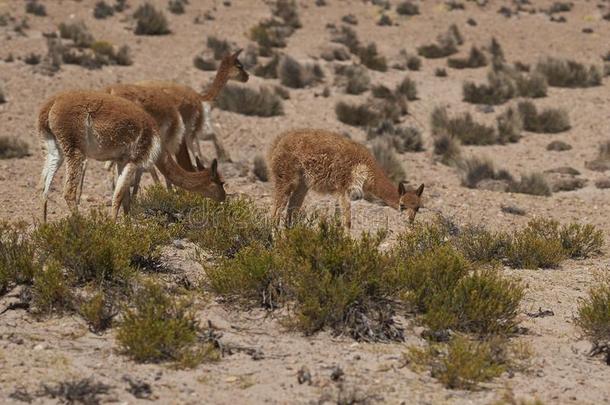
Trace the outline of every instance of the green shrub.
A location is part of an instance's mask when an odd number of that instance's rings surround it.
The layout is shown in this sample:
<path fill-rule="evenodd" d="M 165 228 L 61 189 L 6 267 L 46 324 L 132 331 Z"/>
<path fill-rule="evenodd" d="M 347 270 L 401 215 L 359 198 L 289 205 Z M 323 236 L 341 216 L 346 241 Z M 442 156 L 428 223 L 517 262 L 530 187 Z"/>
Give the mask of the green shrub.
<path fill-rule="evenodd" d="M 469 112 L 457 117 L 450 117 L 444 107 L 436 107 L 433 111 L 431 116 L 432 130 L 433 135 L 437 135 L 445 133 L 460 140 L 463 144 L 470 145 L 487 145 L 497 143 L 497 136 L 494 128 L 481 124 L 475 122 Z"/>
<path fill-rule="evenodd" d="M 163 12 L 157 10 L 154 6 L 149 3 L 144 3 L 138 7 L 134 13 L 133 17 L 138 21 L 134 32 L 137 35 L 166 35 L 171 32 L 168 26 L 168 22 Z"/>
<path fill-rule="evenodd" d="M 523 119 L 523 126 L 525 130 L 538 133 L 557 133 L 569 130 L 571 127 L 569 117 L 566 110 L 549 108 L 539 112 L 534 104 L 530 101 L 523 101 L 518 104 L 518 109 Z"/>
<path fill-rule="evenodd" d="M 421 131 L 414 127 L 409 127 L 395 126 L 393 122 L 384 119 L 378 126 L 369 128 L 367 132 L 367 139 L 372 140 L 379 137 L 387 138 L 398 153 L 413 152 L 424 151 Z"/>
<path fill-rule="evenodd" d="M 402 181 L 406 178 L 406 174 L 402 165 L 395 152 L 392 142 L 383 138 L 379 138 L 373 142 L 372 151 L 374 157 L 388 177 L 394 182 Z"/>
<path fill-rule="evenodd" d="M 552 58 L 549 57 L 539 62 L 536 67 L 536 71 L 543 75 L 550 86 L 575 88 L 578 87 L 589 87 L 601 85 L 602 79 L 602 75 L 598 67 L 593 65 L 588 68 L 584 65 L 575 61 Z"/>
<path fill-rule="evenodd" d="M 73 23 L 60 23 L 59 25 L 60 37 L 64 39 L 70 39 L 73 41 L 74 45 L 80 48 L 87 48 L 91 46 L 95 40 L 93 36 L 84 22 L 80 21 Z"/>
<path fill-rule="evenodd" d="M 552 193 L 551 187 L 550 187 L 543 174 L 536 172 L 528 174 L 522 175 L 519 182 L 513 182 L 510 187 L 510 191 L 516 193 L 528 194 L 532 195 L 541 196 L 550 196 Z"/>
<path fill-rule="evenodd" d="M 368 103 L 360 104 L 352 104 L 340 101 L 335 106 L 335 112 L 338 120 L 348 125 L 369 127 L 377 124 L 382 118 L 380 114 L 372 109 Z"/>
<path fill-rule="evenodd" d="M 467 259 L 474 262 L 485 263 L 500 262 L 505 256 L 506 250 L 510 242 L 509 234 L 502 232 L 493 232 L 488 230 L 482 226 L 468 226 L 462 229 L 455 243 L 457 247 Z"/>
<path fill-rule="evenodd" d="M 96 2 L 93 13 L 95 19 L 104 19 L 110 17 L 114 15 L 114 8 L 108 4 L 103 0 Z"/>
<path fill-rule="evenodd" d="M 484 53 L 475 46 L 473 46 L 470 51 L 468 58 L 449 58 L 447 62 L 449 67 L 457 69 L 473 68 L 477 68 L 485 66 L 489 63 Z"/>
<path fill-rule="evenodd" d="M 575 322 L 582 330 L 585 336 L 593 342 L 594 346 L 593 354 L 597 348 L 607 347 L 610 343 L 610 280 L 606 277 L 598 281 L 597 285 L 591 287 L 586 297 L 579 303 L 577 315 Z"/>
<path fill-rule="evenodd" d="M 29 146 L 24 140 L 17 138 L 9 136 L 0 136 L 0 159 L 20 158 L 30 156 Z"/>
<path fill-rule="evenodd" d="M 558 225 L 556 221 L 540 219 L 535 219 L 530 221 L 526 227 L 514 233 L 507 249 L 507 261 L 510 267 L 531 269 L 544 268 L 556 268 L 566 257 L 566 253 L 564 249 L 558 233 Z"/>
<path fill-rule="evenodd" d="M 104 213 L 93 211 L 87 216 L 80 214 L 74 214 L 55 222 L 41 225 L 33 234 L 34 243 L 43 261 L 53 260 L 67 270 L 67 277 L 73 280 L 76 286 L 92 282 L 98 285 L 123 285 L 132 277 L 140 262 L 148 260 L 158 260 L 159 256 L 158 247 L 169 241 L 169 235 L 163 228 L 150 222 L 136 224 L 132 219 L 126 218 L 116 223 Z"/>
<path fill-rule="evenodd" d="M 518 142 L 522 136 L 521 132 L 523 128 L 523 120 L 519 111 L 511 107 L 509 107 L 496 118 L 498 133 L 498 142 L 502 144 Z"/>
<path fill-rule="evenodd" d="M 13 225 L 0 221 L 0 297 L 12 287 L 17 284 L 32 284 L 34 276 L 40 272 L 40 265 L 35 259 L 35 254 L 36 250 L 25 230 L 25 225 Z"/>
<path fill-rule="evenodd" d="M 115 307 L 115 301 L 106 292 L 98 291 L 98 292 L 81 304 L 78 310 L 80 314 L 87 322 L 91 331 L 95 333 L 100 333 L 109 328 L 112 324 L 113 317 L 118 313 Z"/>
<path fill-rule="evenodd" d="M 234 112 L 245 115 L 253 116 L 268 117 L 282 115 L 284 114 L 282 99 L 271 90 L 266 87 L 262 87 L 258 90 L 253 89 L 242 85 L 227 84 L 216 100 L 216 106 L 223 110 Z"/>
<path fill-rule="evenodd" d="M 181 367 L 194 367 L 202 362 L 218 359 L 219 355 L 216 348 L 211 343 L 201 343 L 200 338 L 203 332 L 192 309 L 192 304 L 189 300 L 181 299 L 175 299 L 165 292 L 161 286 L 151 283 L 143 286 L 140 290 L 136 292 L 132 300 L 132 307 L 126 308 L 124 317 L 117 330 L 116 338 L 122 351 L 137 362 L 153 363 L 157 362 L 170 361 Z"/>
<path fill-rule="evenodd" d="M 562 226 L 559 232 L 563 247 L 567 254 L 571 258 L 585 258 L 596 255 L 601 253 L 601 249 L 604 242 L 603 232 L 590 224 L 583 225 L 575 223 L 572 223 L 567 225 Z"/>
<path fill-rule="evenodd" d="M 407 15 L 411 16 L 419 14 L 419 9 L 418 5 L 414 4 L 410 1 L 403 1 L 396 6 L 396 12 L 400 15 Z"/>
<path fill-rule="evenodd" d="M 489 381 L 500 375 L 508 368 L 503 359 L 498 358 L 498 352 L 504 350 L 505 343 L 501 344 L 496 341 L 473 341 L 463 336 L 458 335 L 444 348 L 435 344 L 424 349 L 410 348 L 405 356 L 408 364 L 416 370 L 430 369 L 432 377 L 436 378 L 449 389 L 462 389 L 473 390 L 477 388 L 480 383 Z"/>
<path fill-rule="evenodd" d="M 32 290 L 32 304 L 34 308 L 34 312 L 41 314 L 48 314 L 52 312 L 61 312 L 72 309 L 73 303 L 70 275 L 64 274 L 61 267 L 55 262 L 51 261 L 45 269 L 37 271 L 34 278 Z"/>
<path fill-rule="evenodd" d="M 307 87 L 319 82 L 323 81 L 324 76 L 323 72 L 318 64 L 308 64 L 302 65 L 290 56 L 284 55 L 280 60 L 278 67 L 278 76 L 282 85 L 292 88 L 302 88 Z"/>

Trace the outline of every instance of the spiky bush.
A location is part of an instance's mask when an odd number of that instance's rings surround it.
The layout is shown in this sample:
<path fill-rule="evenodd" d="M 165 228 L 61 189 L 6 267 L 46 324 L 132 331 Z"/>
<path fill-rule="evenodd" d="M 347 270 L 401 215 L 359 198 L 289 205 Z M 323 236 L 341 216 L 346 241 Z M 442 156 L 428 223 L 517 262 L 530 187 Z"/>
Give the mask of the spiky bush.
<path fill-rule="evenodd" d="M 539 113 L 535 105 L 530 101 L 523 101 L 518 104 L 518 109 L 523 119 L 523 128 L 528 131 L 539 133 L 557 133 L 569 130 L 571 127 L 567 111 L 560 109 L 547 108 L 540 112 Z"/>
<path fill-rule="evenodd" d="M 100 1 L 99 1 L 95 4 L 93 14 L 95 19 L 104 19 L 110 17 L 114 15 L 114 8 L 107 3 L 103 0 L 102 0 Z"/>
<path fill-rule="evenodd" d="M 421 132 L 417 128 L 397 126 L 390 121 L 384 120 L 378 126 L 369 128 L 367 132 L 367 138 L 371 140 L 379 137 L 388 138 L 398 153 L 413 152 L 418 152 L 423 150 L 423 141 Z"/>
<path fill-rule="evenodd" d="M 486 55 L 480 50 L 475 46 L 473 46 L 470 51 L 468 58 L 449 58 L 447 62 L 449 67 L 457 69 L 473 68 L 477 68 L 487 66 L 488 62 Z"/>
<path fill-rule="evenodd" d="M 278 76 L 282 85 L 292 88 L 302 88 L 310 86 L 323 80 L 324 74 L 322 70 L 318 64 L 307 64 L 303 65 L 288 55 L 284 55 L 280 60 L 278 67 Z"/>
<path fill-rule="evenodd" d="M 0 159 L 20 158 L 25 157 L 30 155 L 29 146 L 24 140 L 13 137 L 7 136 L 0 136 Z"/>
<path fill-rule="evenodd" d="M 397 182 L 404 180 L 406 178 L 406 174 L 395 152 L 395 150 L 390 140 L 379 138 L 373 142 L 372 151 L 373 155 L 384 171 L 392 181 Z"/>
<path fill-rule="evenodd" d="M 357 54 L 360 58 L 361 63 L 369 69 L 378 71 L 383 72 L 387 71 L 387 62 L 385 57 L 379 54 L 377 47 L 375 43 L 369 43 L 368 45 L 362 46 L 358 49 Z"/>
<path fill-rule="evenodd" d="M 132 297 L 132 306 L 126 308 L 123 320 L 118 328 L 116 337 L 122 352 L 138 362 L 152 363 L 170 361 L 181 367 L 193 367 L 206 360 L 214 360 L 219 357 L 219 353 L 212 343 L 201 343 L 203 332 L 192 309 L 192 303 L 186 299 L 176 299 L 166 293 L 160 285 L 150 283 L 145 285 Z"/>
<path fill-rule="evenodd" d="M 76 47 L 87 48 L 91 46 L 95 40 L 95 39 L 83 21 L 79 21 L 74 23 L 60 23 L 58 27 L 60 33 L 60 37 L 64 39 L 71 39 Z"/>
<path fill-rule="evenodd" d="M 458 52 L 458 45 L 463 44 L 463 39 L 457 27 L 453 23 L 447 32 L 437 37 L 437 43 L 430 44 L 421 46 L 417 48 L 418 54 L 423 57 L 433 59 L 446 57 L 454 54 Z"/>
<path fill-rule="evenodd" d="M 188 2 L 188 0 L 170 0 L 168 4 L 168 9 L 171 13 L 176 14 L 184 14 L 185 12 L 185 6 Z"/>
<path fill-rule="evenodd" d="M 541 196 L 550 196 L 552 192 L 551 188 L 545 178 L 541 173 L 536 172 L 532 173 L 521 175 L 519 182 L 513 182 L 510 187 L 510 191 L 516 193 L 528 194 L 532 195 Z"/>
<path fill-rule="evenodd" d="M 35 274 L 39 273 L 40 267 L 39 263 L 35 259 L 35 247 L 32 243 L 26 230 L 24 225 L 14 225 L 4 222 L 0 222 L 0 296 L 17 284 L 31 284 Z"/>
<path fill-rule="evenodd" d="M 558 233 L 558 225 L 555 221 L 551 221 L 542 219 L 534 219 L 529 222 L 526 227 L 514 233 L 506 252 L 508 264 L 512 267 L 519 268 L 533 269 L 542 268 L 553 268 L 558 266 L 567 256 Z"/>
<path fill-rule="evenodd" d="M 482 124 L 476 123 L 470 113 L 466 113 L 460 116 L 450 118 L 445 107 L 436 107 L 433 111 L 431 116 L 432 134 L 437 135 L 445 133 L 460 140 L 463 144 L 470 145 L 487 145 L 497 143 L 497 136 L 494 128 Z"/>
<path fill-rule="evenodd" d="M 594 347 L 592 353 L 600 353 L 610 345 L 610 280 L 606 275 L 589 289 L 587 296 L 579 303 L 577 315 L 575 321 L 579 328 L 583 331 L 585 336 L 593 343 Z"/>
<path fill-rule="evenodd" d="M 504 144 L 518 142 L 521 137 L 522 137 L 521 132 L 523 128 L 523 120 L 519 111 L 509 106 L 504 112 L 497 116 L 498 142 Z"/>
<path fill-rule="evenodd" d="M 396 87 L 396 93 L 404 95 L 407 99 L 412 101 L 417 99 L 417 87 L 415 81 L 406 76 Z"/>
<path fill-rule="evenodd" d="M 164 14 L 149 3 L 144 3 L 137 8 L 133 15 L 137 22 L 134 33 L 137 35 L 166 35 L 170 33 L 169 24 Z"/>
<path fill-rule="evenodd" d="M 266 87 L 262 87 L 258 90 L 253 89 L 242 85 L 228 84 L 223 90 L 216 100 L 216 105 L 220 109 L 246 115 L 265 117 L 275 116 L 284 114 L 282 99 L 271 90 Z"/>
<path fill-rule="evenodd" d="M 434 150 L 434 154 L 440 158 L 441 163 L 448 165 L 455 165 L 460 161 L 461 157 L 461 153 L 460 144 L 459 140 L 455 137 L 446 133 L 442 133 L 434 136 L 434 140 L 433 144 Z"/>
<path fill-rule="evenodd" d="M 505 170 L 496 170 L 491 160 L 487 159 L 483 159 L 476 157 L 462 160 L 459 165 L 460 170 L 462 173 L 462 185 L 471 188 L 476 188 L 479 182 L 486 179 L 495 180 L 503 180 L 510 184 L 513 180 L 512 176 Z"/>
<path fill-rule="evenodd" d="M 336 78 L 336 84 L 343 86 L 347 94 L 360 94 L 366 91 L 370 88 L 370 77 L 367 69 L 360 65 L 349 65 L 347 66 L 338 66 L 335 68 Z"/>
<path fill-rule="evenodd" d="M 575 88 L 576 87 L 589 87 L 601 85 L 602 75 L 598 67 L 593 65 L 588 68 L 584 65 L 575 61 L 553 58 L 549 57 L 539 62 L 536 66 L 536 71 L 543 75 L 550 86 Z"/>
<path fill-rule="evenodd" d="M 338 120 L 348 125 L 368 127 L 376 125 L 382 118 L 380 114 L 376 111 L 374 111 L 368 103 L 358 104 L 353 104 L 340 101 L 335 106 L 335 112 Z"/>
<path fill-rule="evenodd" d="M 502 68 L 491 70 L 487 77 L 488 83 L 480 84 L 476 84 L 472 82 L 465 82 L 463 85 L 463 93 L 464 101 L 476 104 L 482 104 L 499 105 L 517 96 L 534 98 L 545 97 L 547 93 L 547 88 L 546 79 L 542 76 L 538 74 L 533 74 L 528 76 L 514 70 L 502 67 Z"/>

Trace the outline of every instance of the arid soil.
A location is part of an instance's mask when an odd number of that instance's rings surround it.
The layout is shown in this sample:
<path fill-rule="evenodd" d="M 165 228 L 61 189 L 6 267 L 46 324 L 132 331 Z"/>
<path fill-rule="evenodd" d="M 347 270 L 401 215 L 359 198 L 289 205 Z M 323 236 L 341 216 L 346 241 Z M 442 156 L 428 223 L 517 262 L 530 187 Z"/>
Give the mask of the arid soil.
<path fill-rule="evenodd" d="M 81 319 L 68 317 L 37 320 L 23 310 L 10 310 L 0 315 L 0 403 L 18 403 L 8 395 L 21 388 L 34 393 L 41 384 L 88 376 L 113 387 L 102 399 L 121 403 L 146 403 L 130 394 L 124 376 L 148 382 L 158 403 L 282 403 L 313 403 L 350 398 L 384 403 L 427 404 L 448 403 L 487 404 L 511 394 L 519 400 L 539 399 L 547 404 L 610 404 L 610 367 L 599 358 L 589 358 L 590 343 L 581 337 L 573 322 L 577 304 L 600 273 L 609 271 L 608 243 L 601 258 L 566 262 L 554 270 L 505 270 L 527 284 L 521 324 L 529 331 L 516 339 L 529 343 L 533 353 L 528 371 L 500 377 L 476 392 L 448 390 L 427 374 L 418 374 L 405 367 L 401 357 L 407 346 L 421 344 L 420 329 L 403 320 L 407 342 L 388 344 L 357 343 L 347 337 L 334 337 L 326 331 L 309 337 L 287 329 L 273 316 L 262 311 L 242 312 L 219 305 L 211 295 L 198 313 L 202 322 L 211 321 L 223 334 L 223 343 L 251 348 L 255 352 L 235 351 L 217 363 L 205 364 L 191 370 L 175 370 L 162 365 L 138 365 L 117 353 L 112 331 L 99 336 L 91 333 Z M 74 88 L 96 88 L 113 83 L 157 79 L 177 81 L 201 90 L 214 74 L 195 69 L 192 58 L 204 48 L 208 34 L 246 46 L 248 29 L 271 14 L 269 5 L 260 0 L 232 0 L 229 6 L 215 0 L 190 0 L 184 15 L 169 14 L 166 0 L 150 0 L 167 14 L 172 34 L 158 37 L 134 36 L 131 15 L 141 0 L 128 0 L 131 8 L 103 21 L 92 18 L 93 0 L 46 0 L 47 17 L 28 16 L 29 26 L 22 37 L 9 27 L 0 27 L 0 61 L 13 54 L 15 62 L 0 62 L 0 82 L 8 102 L 0 105 L 0 134 L 20 137 L 31 145 L 32 156 L 20 159 L 0 160 L 0 220 L 39 221 L 40 213 L 38 179 L 43 165 L 34 121 L 41 102 L 58 91 Z M 340 24 L 343 15 L 353 13 L 360 22 L 354 28 L 362 41 L 374 41 L 391 63 L 402 48 L 413 54 L 418 46 L 429 43 L 455 22 L 466 39 L 460 53 L 465 55 L 472 45 L 485 46 L 496 36 L 508 60 L 534 64 L 543 56 L 556 56 L 601 65 L 600 56 L 610 50 L 610 21 L 604 21 L 598 3 L 610 10 L 610 2 L 576 0 L 564 23 L 551 22 L 547 13 L 521 13 L 508 19 L 497 12 L 502 5 L 511 6 L 509 1 L 489 1 L 484 8 L 466 0 L 464 10 L 449 11 L 440 0 L 421 1 L 419 16 L 405 17 L 389 12 L 395 26 L 378 26 L 379 7 L 360 0 L 327 0 L 327 6 L 316 7 L 313 0 L 298 0 L 302 26 L 289 40 L 283 51 L 301 61 L 318 61 L 326 72 L 325 84 L 302 90 L 290 90 L 290 99 L 284 101 L 284 116 L 260 118 L 213 110 L 214 126 L 234 162 L 220 164 L 230 193 L 245 193 L 262 206 L 271 205 L 272 184 L 257 181 L 251 172 L 252 162 L 283 129 L 317 127 L 349 133 L 353 139 L 365 141 L 365 131 L 339 123 L 333 108 L 338 100 L 364 100 L 366 95 L 350 96 L 333 86 L 333 63 L 318 58 L 331 39 L 326 24 Z M 463 147 L 463 154 L 487 157 L 516 175 L 566 166 L 576 168 L 587 181 L 585 188 L 544 197 L 469 189 L 461 186 L 458 171 L 434 161 L 428 120 L 433 107 L 445 105 L 452 114 L 469 110 L 477 121 L 491 123 L 503 106 L 490 115 L 462 101 L 462 83 L 466 80 L 484 81 L 488 68 L 458 70 L 447 68 L 445 59 L 424 59 L 421 71 L 370 71 L 372 82 L 392 87 L 407 75 L 417 82 L 419 100 L 411 102 L 405 122 L 423 130 L 426 151 L 399 155 L 411 183 L 426 183 L 426 210 L 416 220 L 424 220 L 438 210 L 459 224 L 483 224 L 494 229 L 514 229 L 536 216 L 596 224 L 610 239 L 610 189 L 597 189 L 593 183 L 605 174 L 585 169 L 585 162 L 596 157 L 598 144 L 610 138 L 610 80 L 606 78 L 602 86 L 585 89 L 549 88 L 549 97 L 536 100 L 536 106 L 566 108 L 573 129 L 557 135 L 527 133 L 517 144 Z M 60 22 L 84 20 L 96 38 L 131 47 L 135 63 L 128 67 L 113 66 L 93 71 L 67 64 L 51 77 L 40 74 L 21 60 L 30 53 L 46 54 L 44 33 L 54 31 Z M 353 202 L 355 236 L 362 230 L 387 225 L 393 233 L 406 226 L 393 210 L 363 201 Z M 90 162 L 81 209 L 109 204 L 110 192 L 102 162 Z M 191 260 L 192 248 L 169 249 L 165 259 L 175 270 L 195 279 L 202 277 L 199 264 Z M 50 219 L 66 215 L 67 207 L 61 195 L 63 168 L 55 182 L 50 202 Z M 19 19 L 25 15 L 24 1 L 0 0 L 0 15 L 7 12 Z M 564 140 L 574 148 L 563 152 L 548 152 L 545 146 L 552 140 Z M 335 204 L 329 198 L 310 195 L 305 207 Z M 501 212 L 501 205 L 515 205 L 527 211 L 524 217 Z M 304 365 L 311 373 L 312 383 L 298 384 L 297 373 Z M 278 83 L 252 75 L 248 85 L 254 87 Z M 194 18 L 209 10 L 215 18 L 195 25 Z M 552 309 L 554 316 L 531 318 L 526 313 Z M 19 293 L 15 290 L 0 300 L 0 311 Z M 335 366 L 346 373 L 338 383 L 330 378 Z M 446 67 L 449 77 L 435 77 L 436 67 Z M 545 8 L 552 2 L 532 0 L 536 7 Z M 326 84 L 332 89 L 329 97 L 319 96 Z M 204 143 L 207 156 L 214 157 L 211 143 Z M 46 403 L 50 398 L 35 398 L 33 403 Z M 477 21 L 476 27 L 465 23 L 470 17 Z"/>

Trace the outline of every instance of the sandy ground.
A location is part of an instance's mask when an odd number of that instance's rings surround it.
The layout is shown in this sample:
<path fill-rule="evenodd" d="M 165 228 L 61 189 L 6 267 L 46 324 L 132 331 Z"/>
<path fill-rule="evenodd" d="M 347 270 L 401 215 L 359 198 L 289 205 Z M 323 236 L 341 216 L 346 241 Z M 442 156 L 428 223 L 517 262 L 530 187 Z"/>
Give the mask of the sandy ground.
<path fill-rule="evenodd" d="M 160 365 L 137 365 L 116 353 L 113 332 L 97 337 L 78 318 L 36 320 L 21 309 L 0 315 L 0 403 L 15 402 L 7 396 L 19 386 L 34 392 L 40 384 L 91 376 L 114 387 L 103 400 L 131 403 L 146 402 L 128 394 L 124 374 L 151 383 L 155 398 L 161 403 L 308 403 L 354 393 L 370 400 L 389 403 L 448 403 L 487 404 L 511 390 L 517 399 L 540 399 L 549 404 L 597 404 L 610 402 L 610 367 L 586 355 L 590 347 L 572 324 L 577 305 L 599 273 L 607 270 L 610 263 L 606 255 L 595 259 L 565 262 L 559 269 L 545 271 L 505 270 L 524 280 L 528 287 L 523 306 L 523 324 L 530 332 L 518 339 L 529 343 L 534 353 L 528 372 L 502 376 L 478 392 L 450 391 L 430 377 L 402 367 L 401 356 L 407 346 L 419 342 L 418 331 L 405 322 L 407 341 L 402 344 L 361 344 L 323 332 L 309 338 L 285 329 L 276 319 L 262 312 L 234 312 L 210 300 L 199 313 L 202 321 L 210 320 L 223 332 L 223 341 L 258 349 L 264 358 L 237 353 L 193 370 L 177 371 Z M 161 37 L 136 37 L 129 28 L 134 24 L 128 17 L 140 1 L 130 0 L 131 10 L 103 21 L 92 18 L 93 0 L 45 0 L 48 17 L 28 16 L 27 36 L 19 36 L 8 27 L 0 27 L 0 61 L 11 54 L 20 59 L 32 52 L 46 53 L 44 34 L 63 21 L 84 19 L 96 38 L 131 46 L 135 62 L 131 67 L 108 67 L 92 71 L 66 64 L 52 78 L 39 74 L 21 60 L 0 63 L 0 82 L 8 102 L 0 105 L 0 134 L 21 137 L 32 146 L 32 157 L 0 161 L 0 219 L 34 221 L 40 216 L 38 182 L 42 161 L 35 131 L 35 117 L 41 101 L 56 92 L 71 88 L 94 88 L 109 84 L 150 79 L 174 80 L 200 89 L 213 75 L 193 68 L 192 57 L 204 48 L 208 34 L 247 46 L 247 29 L 271 14 L 264 1 L 234 0 L 226 7 L 221 1 L 191 0 L 184 15 L 167 14 L 173 34 Z M 446 65 L 446 60 L 424 60 L 419 72 L 370 72 L 373 82 L 393 86 L 407 74 L 416 81 L 420 100 L 410 103 L 406 122 L 423 129 L 427 151 L 400 155 L 410 181 L 426 183 L 426 205 L 452 217 L 458 224 L 479 223 L 495 228 L 512 229 L 537 216 L 594 223 L 610 238 L 609 190 L 596 189 L 593 182 L 604 175 L 585 169 L 585 161 L 594 159 L 598 144 L 610 136 L 610 83 L 588 89 L 549 89 L 549 96 L 535 101 L 537 105 L 567 108 L 573 129 L 556 135 L 526 133 L 519 143 L 502 146 L 466 147 L 464 153 L 492 158 L 497 165 L 517 174 L 571 165 L 589 182 L 583 189 L 541 197 L 461 188 L 458 172 L 433 161 L 427 117 L 436 105 L 446 105 L 451 113 L 470 111 L 479 122 L 492 122 L 496 114 L 484 114 L 460 100 L 463 80 L 485 81 L 487 69 L 448 70 L 449 78 L 434 77 L 434 69 Z M 300 1 L 302 27 L 290 38 L 284 52 L 302 61 L 316 60 L 331 38 L 326 24 L 339 24 L 342 16 L 352 12 L 360 21 L 355 28 L 360 38 L 376 42 L 381 53 L 394 60 L 401 48 L 413 53 L 417 46 L 431 42 L 455 22 L 464 36 L 463 55 L 472 45 L 485 46 L 493 35 L 500 41 L 508 60 L 534 63 L 543 56 L 567 57 L 583 62 L 600 64 L 600 54 L 610 51 L 610 22 L 602 20 L 598 3 L 610 8 L 608 2 L 577 0 L 565 23 L 551 22 L 545 13 L 523 14 L 507 19 L 496 11 L 511 2 L 490 1 L 484 9 L 465 1 L 466 10 L 447 11 L 439 0 L 420 3 L 421 15 L 408 18 L 389 13 L 397 24 L 388 28 L 375 25 L 379 8 L 359 0 L 327 0 L 328 6 L 319 8 L 310 1 Z M 319 59 L 332 93 L 329 98 L 317 97 L 324 87 L 290 91 L 290 99 L 284 102 L 285 116 L 269 118 L 250 117 L 214 110 L 215 127 L 234 161 L 249 167 L 255 156 L 264 152 L 276 135 L 286 129 L 313 126 L 350 133 L 354 139 L 365 140 L 364 131 L 343 125 L 335 118 L 334 105 L 339 100 L 364 100 L 365 96 L 349 96 L 333 85 L 332 63 Z M 270 204 L 271 185 L 255 181 L 252 175 L 237 176 L 236 164 L 222 164 L 229 193 L 246 193 L 261 204 Z M 371 217 L 397 231 L 404 226 L 392 210 L 363 202 L 354 203 L 354 233 L 376 226 Z M 110 196 L 102 163 L 92 161 L 84 191 L 84 208 L 108 205 Z M 167 259 L 176 270 L 199 275 L 198 265 L 188 259 L 188 250 L 169 251 Z M 57 179 L 50 203 L 51 219 L 67 214 L 61 194 L 61 179 Z M 19 18 L 25 15 L 23 1 L 0 0 L 0 14 L 7 12 Z M 552 139 L 568 142 L 574 149 L 563 152 L 548 152 L 545 147 Z M 296 374 L 303 365 L 311 371 L 313 384 L 298 385 Z M 502 213 L 502 204 L 514 204 L 528 211 L 524 217 Z M 553 317 L 529 318 L 524 314 L 541 308 L 553 310 Z M 331 381 L 330 376 L 335 365 L 345 372 L 343 384 Z M 210 10 L 216 19 L 195 25 L 193 18 Z M 333 204 L 329 199 L 311 196 L 305 204 Z M 252 76 L 249 86 L 277 83 Z M 11 300 L 12 293 L 0 301 L 0 309 Z M 548 6 L 551 2 L 531 0 L 538 7 Z M 152 0 L 160 8 L 166 8 L 166 0 Z M 212 157 L 213 148 L 207 143 L 204 150 Z M 468 18 L 475 18 L 477 26 L 465 24 Z M 582 28 L 591 28 L 594 33 L 583 33 Z"/>

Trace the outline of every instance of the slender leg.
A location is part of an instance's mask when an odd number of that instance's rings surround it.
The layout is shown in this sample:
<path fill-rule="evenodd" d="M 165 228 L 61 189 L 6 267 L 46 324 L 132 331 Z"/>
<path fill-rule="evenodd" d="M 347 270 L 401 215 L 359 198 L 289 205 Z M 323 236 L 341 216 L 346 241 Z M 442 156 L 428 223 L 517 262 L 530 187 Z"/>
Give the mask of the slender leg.
<path fill-rule="evenodd" d="M 149 169 L 149 172 L 153 180 L 154 184 L 160 184 L 160 180 L 159 175 L 156 168 L 153 166 L 152 165 Z"/>
<path fill-rule="evenodd" d="M 64 198 L 69 208 L 73 212 L 77 212 L 78 208 L 77 193 L 80 180 L 81 172 L 85 158 L 81 152 L 77 150 L 72 150 L 69 152 L 66 151 L 66 159 L 67 163 L 66 178 L 64 188 Z"/>
<path fill-rule="evenodd" d="M 47 146 L 47 154 L 45 164 L 42 171 L 42 183 L 43 189 L 42 193 L 43 207 L 43 222 L 47 222 L 47 210 L 48 196 L 52 182 L 59 168 L 63 162 L 63 155 L 61 150 L 54 139 L 46 138 Z"/>
<path fill-rule="evenodd" d="M 87 166 L 87 160 L 86 158 L 83 162 L 81 170 L 81 174 L 79 184 L 77 200 L 77 205 L 80 205 L 84 180 L 86 170 Z"/>
<path fill-rule="evenodd" d="M 290 194 L 290 190 L 279 190 L 277 187 L 274 194 L 274 201 L 273 218 L 276 225 L 280 225 L 281 214 L 288 202 Z"/>
<path fill-rule="evenodd" d="M 112 201 L 112 215 L 114 220 L 116 220 L 118 216 L 119 209 L 123 203 L 123 199 L 129 195 L 129 188 L 132 183 L 138 168 L 136 164 L 129 162 L 122 167 L 117 182 Z M 124 205 L 125 214 L 127 214 L 129 209 L 128 203 L 127 206 Z"/>
<path fill-rule="evenodd" d="M 303 179 L 301 179 L 298 184 L 296 188 L 292 193 L 290 197 L 288 202 L 287 215 L 287 226 L 291 226 L 294 219 L 294 214 L 298 213 L 304 201 L 306 195 L 308 191 L 307 185 Z"/>
<path fill-rule="evenodd" d="M 176 154 L 176 159 L 178 164 L 184 169 L 188 171 L 195 171 L 194 167 L 189 154 L 187 145 L 187 141 L 186 136 L 181 143 L 178 150 Z"/>
<path fill-rule="evenodd" d="M 111 191 L 114 191 L 115 185 L 115 167 L 116 163 L 113 161 L 107 161 L 104 166 L 104 167 L 108 172 L 108 178 L 107 176 L 109 186 Z"/>
<path fill-rule="evenodd" d="M 131 199 L 135 199 L 139 191 L 140 184 L 142 175 L 143 173 L 143 169 L 139 168 L 138 168 L 134 177 L 133 183 L 133 187 L 131 195 Z"/>
<path fill-rule="evenodd" d="M 342 194 L 339 199 L 339 202 L 342 210 L 343 218 L 343 224 L 347 229 L 351 229 L 351 203 L 349 195 L 346 194 Z"/>

